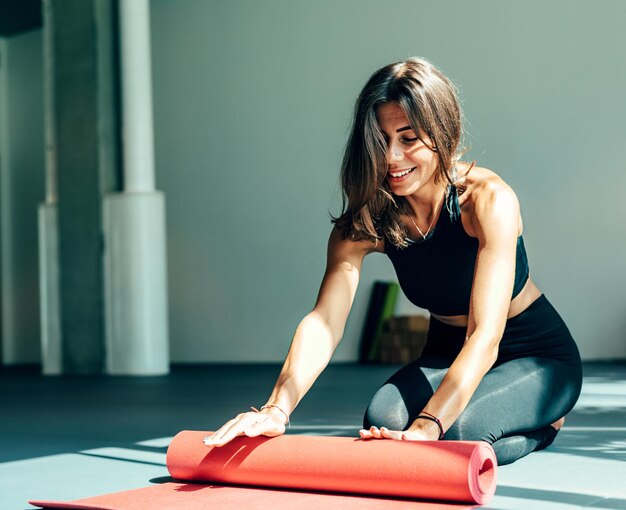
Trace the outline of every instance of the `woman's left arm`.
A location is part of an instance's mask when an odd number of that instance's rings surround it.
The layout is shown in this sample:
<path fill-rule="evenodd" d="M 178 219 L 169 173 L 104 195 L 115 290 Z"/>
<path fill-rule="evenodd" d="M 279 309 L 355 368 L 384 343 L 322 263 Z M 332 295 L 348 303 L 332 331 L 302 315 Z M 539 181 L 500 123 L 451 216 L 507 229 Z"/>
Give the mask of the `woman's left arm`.
<path fill-rule="evenodd" d="M 514 284 L 520 207 L 514 191 L 503 182 L 486 181 L 473 197 L 472 225 L 478 238 L 479 244 L 471 294 L 467 331 L 464 345 L 438 388 L 425 407 L 424 411 L 439 417 L 445 431 L 454 423 L 466 406 L 484 376 L 496 361 L 500 341 L 504 332 Z M 415 421 L 409 428 L 433 432 L 434 423 L 421 419 Z"/>
<path fill-rule="evenodd" d="M 482 189 L 474 190 L 472 224 L 479 241 L 479 245 L 471 294 L 467 331 L 464 345 L 437 389 L 422 411 L 438 417 L 445 431 L 453 424 L 465 408 L 482 379 L 497 359 L 499 343 L 504 331 L 514 285 L 517 240 L 518 234 L 519 204 L 514 191 L 503 182 L 489 181 L 480 185 Z M 385 437 L 399 439 L 439 439 L 439 428 L 435 422 L 417 418 L 403 434 L 398 431 L 376 430 L 371 434 L 367 430 L 362 437 Z"/>

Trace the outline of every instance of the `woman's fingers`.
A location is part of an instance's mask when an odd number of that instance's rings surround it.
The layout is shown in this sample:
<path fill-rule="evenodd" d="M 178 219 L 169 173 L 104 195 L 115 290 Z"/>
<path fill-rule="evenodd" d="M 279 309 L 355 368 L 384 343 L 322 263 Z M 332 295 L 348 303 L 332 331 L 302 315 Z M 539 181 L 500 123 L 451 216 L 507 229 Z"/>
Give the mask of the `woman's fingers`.
<path fill-rule="evenodd" d="M 232 440 L 233 438 L 244 434 L 244 429 L 248 424 L 249 420 L 248 416 L 253 413 L 245 413 L 247 414 L 240 415 L 236 418 L 229 421 L 221 428 L 212 440 L 208 441 L 204 441 L 206 445 L 213 446 L 222 446 Z"/>
<path fill-rule="evenodd" d="M 361 429 L 359 432 L 361 439 L 378 439 L 382 438 L 380 430 L 377 427 L 373 426 L 368 429 Z"/>
<path fill-rule="evenodd" d="M 385 427 L 381 427 L 380 431 L 383 438 L 398 440 L 404 439 L 403 438 L 403 432 L 401 431 L 394 431 L 390 430 Z"/>
<path fill-rule="evenodd" d="M 359 432 L 361 440 L 362 439 L 371 439 L 372 437 L 372 435 L 370 431 L 366 429 L 361 429 Z"/>
<path fill-rule="evenodd" d="M 227 422 L 210 436 L 206 436 L 204 439 L 205 444 L 212 444 L 219 441 L 223 436 L 228 429 L 240 418 L 238 417 L 232 419 Z"/>
<path fill-rule="evenodd" d="M 403 439 L 403 431 L 394 431 L 390 430 L 385 427 L 378 428 L 373 426 L 368 429 L 360 429 L 359 434 L 361 439 L 392 439 L 399 440 Z"/>
<path fill-rule="evenodd" d="M 381 430 L 374 426 L 373 426 L 371 427 L 370 428 L 370 433 L 371 433 L 373 437 L 378 439 L 382 438 L 382 435 L 380 431 Z"/>
<path fill-rule="evenodd" d="M 212 435 L 204 438 L 204 444 L 208 446 L 214 446 L 219 447 L 226 444 L 236 437 L 244 435 L 251 437 L 256 437 L 260 435 L 265 435 L 269 437 L 274 437 L 284 433 L 285 429 L 284 424 L 268 413 L 249 412 L 240 415 L 228 422 Z"/>
<path fill-rule="evenodd" d="M 234 423 L 219 435 L 211 439 L 207 440 L 205 438 L 204 444 L 208 446 L 222 446 L 230 441 L 235 437 L 239 435 L 243 434 L 240 423 Z"/>

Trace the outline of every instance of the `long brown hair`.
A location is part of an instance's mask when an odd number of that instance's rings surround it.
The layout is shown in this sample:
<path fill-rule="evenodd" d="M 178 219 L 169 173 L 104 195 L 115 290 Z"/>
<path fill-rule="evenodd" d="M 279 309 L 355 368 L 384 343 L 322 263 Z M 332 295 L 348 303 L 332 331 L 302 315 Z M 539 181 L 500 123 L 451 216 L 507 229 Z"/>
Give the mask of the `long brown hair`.
<path fill-rule="evenodd" d="M 330 216 L 344 237 L 356 241 L 367 239 L 376 242 L 384 237 L 397 246 L 406 246 L 407 229 L 400 220 L 400 216 L 412 212 L 406 198 L 393 195 L 386 181 L 388 169 L 386 141 L 377 121 L 376 108 L 384 103 L 395 102 L 401 106 L 417 136 L 427 135 L 431 143 L 423 142 L 438 155 L 438 164 L 435 183 L 443 179 L 451 183 L 456 179 L 455 166 L 461 155 L 460 148 L 462 133 L 462 114 L 455 85 L 439 70 L 424 58 L 412 57 L 406 60 L 390 64 L 378 70 L 371 76 L 356 100 L 352 129 L 346 145 L 341 167 L 342 197 L 342 213 L 339 217 Z"/>

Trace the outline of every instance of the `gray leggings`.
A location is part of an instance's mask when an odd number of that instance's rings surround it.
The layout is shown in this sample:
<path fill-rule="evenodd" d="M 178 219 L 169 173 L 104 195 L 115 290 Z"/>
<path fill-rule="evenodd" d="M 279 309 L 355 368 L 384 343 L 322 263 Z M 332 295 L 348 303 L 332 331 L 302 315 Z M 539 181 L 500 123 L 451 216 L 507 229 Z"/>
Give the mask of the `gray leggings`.
<path fill-rule="evenodd" d="M 580 393 L 582 381 L 581 363 L 577 348 L 567 328 L 543 295 L 525 311 L 508 321 L 501 344 L 498 360 L 484 377 L 463 412 L 446 433 L 444 440 L 481 440 L 492 444 L 500 465 L 509 464 L 533 451 L 545 448 L 555 439 L 556 431 L 550 425 L 572 409 Z M 392 430 L 404 430 L 409 427 L 436 390 L 459 351 L 465 336 L 465 329 L 445 325 L 431 318 L 431 323 L 427 346 L 422 357 L 399 370 L 376 392 L 365 413 L 364 428 L 384 426 Z"/>

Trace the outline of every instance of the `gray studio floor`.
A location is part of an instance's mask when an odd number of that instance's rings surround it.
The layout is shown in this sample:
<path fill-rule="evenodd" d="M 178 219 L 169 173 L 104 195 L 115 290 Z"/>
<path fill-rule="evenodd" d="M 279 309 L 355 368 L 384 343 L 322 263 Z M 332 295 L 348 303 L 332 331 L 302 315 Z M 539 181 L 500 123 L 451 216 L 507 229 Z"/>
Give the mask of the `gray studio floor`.
<path fill-rule="evenodd" d="M 44 378 L 34 369 L 0 369 L 0 509 L 22 510 L 31 507 L 25 502 L 29 499 L 74 499 L 150 485 L 166 478 L 165 450 L 170 438 L 181 429 L 211 430 L 247 406 L 263 404 L 280 368 L 275 365 L 210 365 L 191 367 L 175 367 L 169 377 L 139 378 Z M 499 470 L 498 490 L 491 504 L 483 508 L 492 510 L 535 509 L 566 510 L 579 508 L 626 509 L 626 363 L 586 363 L 583 395 L 553 446 Z M 356 435 L 364 409 L 371 394 L 396 367 L 381 366 L 331 365 L 292 416 L 291 434 Z"/>

